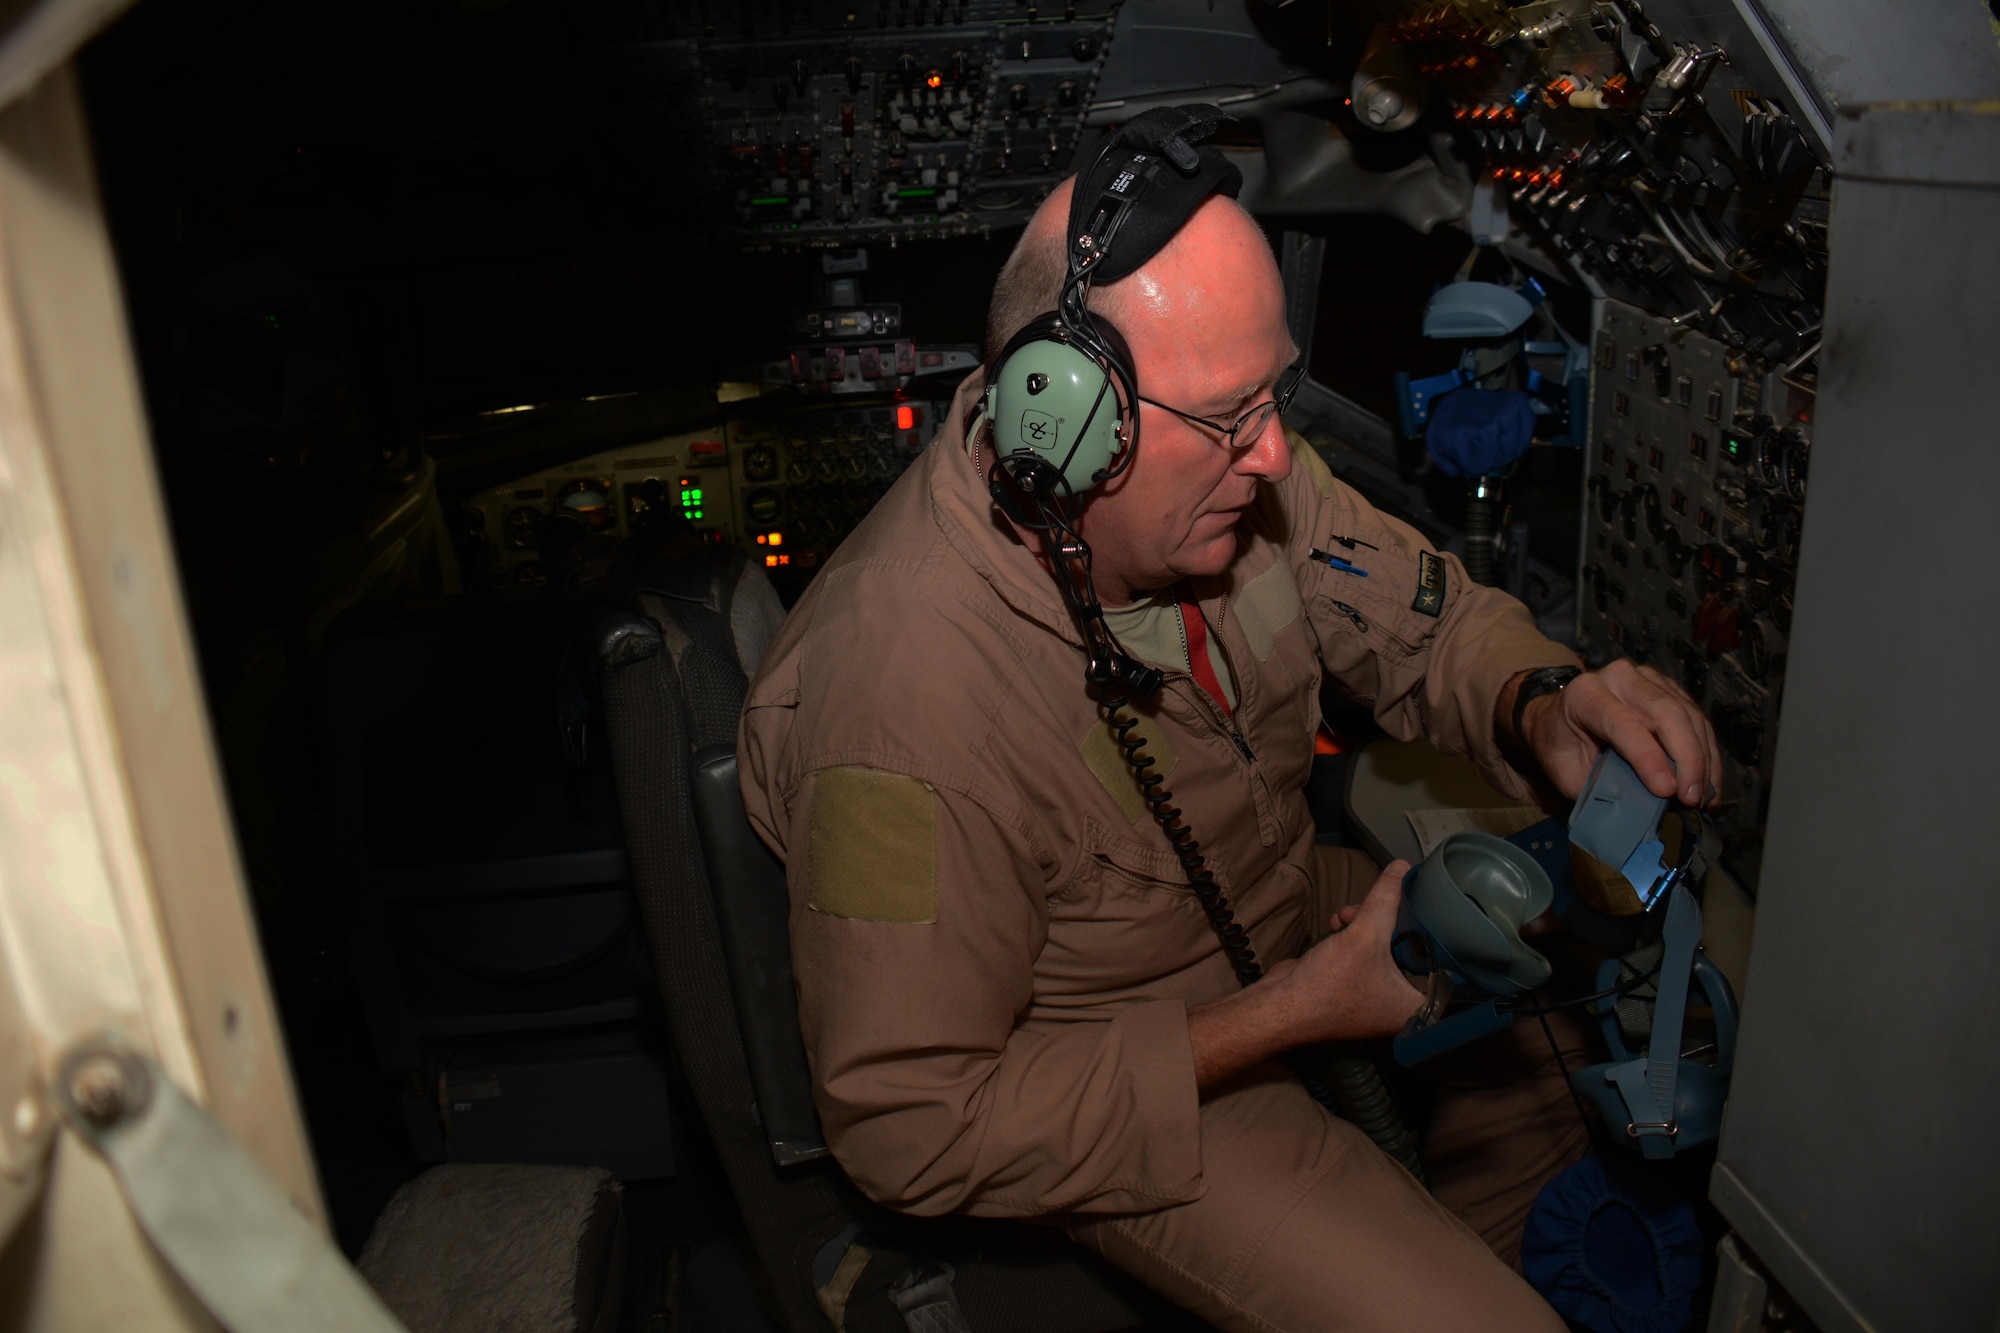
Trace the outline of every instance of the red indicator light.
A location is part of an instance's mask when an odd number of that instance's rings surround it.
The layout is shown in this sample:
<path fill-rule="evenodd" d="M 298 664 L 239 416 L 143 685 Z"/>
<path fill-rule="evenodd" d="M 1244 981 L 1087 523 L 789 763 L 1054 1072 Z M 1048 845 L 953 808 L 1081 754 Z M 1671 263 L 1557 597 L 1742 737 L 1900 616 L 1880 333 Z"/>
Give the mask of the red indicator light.
<path fill-rule="evenodd" d="M 924 82 L 929 89 L 935 90 L 941 88 L 944 79 L 939 71 L 933 70 L 927 73 Z"/>
<path fill-rule="evenodd" d="M 916 409 L 909 405 L 902 405 L 897 408 L 897 428 L 903 430 L 910 430 L 916 427 Z"/>

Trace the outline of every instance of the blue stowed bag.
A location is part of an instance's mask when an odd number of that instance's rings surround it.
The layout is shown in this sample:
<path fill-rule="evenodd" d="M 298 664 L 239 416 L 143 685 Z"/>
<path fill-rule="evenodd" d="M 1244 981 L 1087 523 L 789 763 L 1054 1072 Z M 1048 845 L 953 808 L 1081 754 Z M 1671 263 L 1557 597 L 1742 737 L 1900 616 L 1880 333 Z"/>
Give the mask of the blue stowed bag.
<path fill-rule="evenodd" d="M 1455 390 L 1436 399 L 1430 410 L 1426 444 L 1433 461 L 1449 475 L 1470 478 L 1501 475 L 1526 451 L 1534 435 L 1534 418 L 1527 394 L 1519 391 L 1489 390 L 1470 387 Z"/>
<path fill-rule="evenodd" d="M 1690 1325 L 1701 1276 L 1703 1240 L 1692 1207 L 1638 1163 L 1591 1155 L 1556 1176 L 1541 1190 L 1526 1222 L 1520 1258 L 1526 1279 L 1563 1316 L 1592 1333 L 1683 1333 Z"/>

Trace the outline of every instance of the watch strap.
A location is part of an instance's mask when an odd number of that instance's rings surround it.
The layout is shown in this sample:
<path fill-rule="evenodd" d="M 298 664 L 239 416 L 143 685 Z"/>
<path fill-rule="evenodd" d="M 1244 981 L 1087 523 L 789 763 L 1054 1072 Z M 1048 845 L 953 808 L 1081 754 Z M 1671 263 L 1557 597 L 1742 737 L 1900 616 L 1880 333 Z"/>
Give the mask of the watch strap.
<path fill-rule="evenodd" d="M 1516 741 L 1526 743 L 1523 728 L 1527 705 L 1535 699 L 1546 695 L 1558 693 L 1583 673 L 1576 666 L 1550 666 L 1531 671 L 1523 680 L 1516 693 L 1511 720 L 1511 734 Z"/>

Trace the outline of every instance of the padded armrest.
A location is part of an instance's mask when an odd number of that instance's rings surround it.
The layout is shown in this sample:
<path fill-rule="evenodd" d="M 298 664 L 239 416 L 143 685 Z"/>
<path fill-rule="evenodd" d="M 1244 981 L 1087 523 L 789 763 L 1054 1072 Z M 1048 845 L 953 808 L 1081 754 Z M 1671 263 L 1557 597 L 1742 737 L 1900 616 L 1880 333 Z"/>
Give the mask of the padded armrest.
<path fill-rule="evenodd" d="M 811 1096 L 811 1082 L 800 1033 L 788 934 L 788 894 L 783 869 L 750 827 L 740 794 L 734 745 L 712 745 L 698 751 L 693 762 L 692 799 L 743 1044 L 761 1121 L 774 1158 L 781 1167 L 823 1156 L 828 1153 Z"/>

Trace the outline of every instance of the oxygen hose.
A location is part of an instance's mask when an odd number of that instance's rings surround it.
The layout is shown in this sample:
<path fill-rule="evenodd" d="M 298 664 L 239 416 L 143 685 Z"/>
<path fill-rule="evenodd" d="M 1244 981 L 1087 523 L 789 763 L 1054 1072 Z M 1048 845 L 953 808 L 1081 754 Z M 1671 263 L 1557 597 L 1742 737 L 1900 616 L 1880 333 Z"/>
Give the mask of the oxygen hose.
<path fill-rule="evenodd" d="M 1107 681 L 1098 686 L 1098 703 L 1152 816 L 1164 832 L 1203 911 L 1242 987 L 1256 983 L 1264 975 L 1253 946 L 1208 867 L 1190 828 L 1183 821 L 1137 730 L 1139 718 L 1130 711 L 1130 699 L 1119 685 Z M 1415 1136 L 1404 1123 L 1375 1064 L 1365 1057 L 1337 1055 L 1328 1047 L 1310 1047 L 1286 1053 L 1285 1062 L 1315 1101 L 1363 1131 L 1380 1148 L 1406 1168 L 1421 1183 L 1427 1183 Z"/>
<path fill-rule="evenodd" d="M 1467 574 L 1477 583 L 1488 586 L 1497 586 L 1496 545 L 1502 507 L 1498 494 L 1499 484 L 1496 478 L 1482 477 L 1474 486 L 1472 498 L 1468 500 L 1464 522 L 1465 551 L 1464 562 Z"/>

